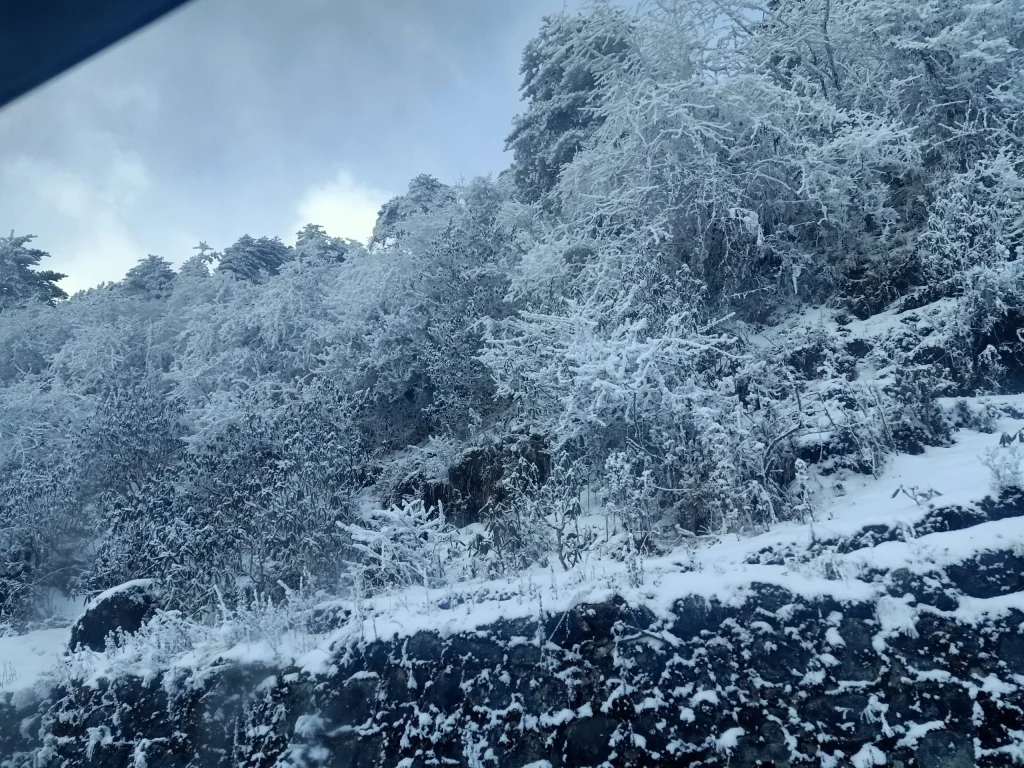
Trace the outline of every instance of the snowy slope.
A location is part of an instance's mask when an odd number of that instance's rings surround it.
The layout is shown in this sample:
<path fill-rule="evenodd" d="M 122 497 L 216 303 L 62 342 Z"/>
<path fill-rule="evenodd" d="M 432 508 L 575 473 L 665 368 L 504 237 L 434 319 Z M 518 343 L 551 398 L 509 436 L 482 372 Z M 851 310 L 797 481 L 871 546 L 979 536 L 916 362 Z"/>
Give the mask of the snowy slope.
<path fill-rule="evenodd" d="M 349 617 L 330 631 L 311 635 L 293 615 L 248 616 L 244 626 L 225 626 L 212 630 L 175 627 L 175 643 L 166 643 L 167 627 L 158 627 L 137 642 L 108 655 L 79 653 L 74 663 L 79 675 L 93 679 L 111 674 L 113 668 L 150 677 L 164 664 L 199 669 L 215 658 L 244 662 L 293 663 L 312 673 L 323 672 L 339 643 L 409 636 L 424 629 L 449 636 L 504 619 L 525 619 L 555 614 L 581 604 L 604 602 L 615 594 L 635 605 L 645 605 L 657 614 L 667 615 L 676 601 L 688 595 L 713 598 L 726 605 L 741 605 L 752 592 L 751 584 L 773 584 L 809 598 L 828 596 L 841 600 L 868 601 L 885 591 L 864 574 L 902 568 L 921 574 L 1024 539 L 1024 517 L 993 521 L 964 531 L 917 534 L 912 530 L 935 506 L 970 505 L 991 494 L 991 473 L 980 459 L 984 451 L 998 445 L 1000 431 L 1015 432 L 1024 426 L 1024 419 L 1004 418 L 993 435 L 963 429 L 951 447 L 927 449 L 924 454 L 895 456 L 878 477 L 838 474 L 818 479 L 821 506 L 815 521 L 783 523 L 757 536 L 708 537 L 666 556 L 642 560 L 643 584 L 631 587 L 627 564 L 597 557 L 569 571 L 535 568 L 513 579 L 468 582 L 441 589 L 418 588 L 381 596 L 355 604 L 345 601 L 319 606 L 334 608 Z M 0 641 L 0 659 L 9 658 L 19 670 L 6 689 L 28 685 L 55 663 L 63 648 L 64 631 L 54 630 Z M 845 543 L 872 526 L 896 531 L 895 540 L 843 551 Z M 1004 612 L 1014 606 L 1024 610 L 1020 595 L 972 602 L 961 611 Z M 917 503 L 898 488 L 933 489 L 941 494 L 928 503 Z M 1024 398 L 997 398 L 999 404 L 1022 410 Z"/>
<path fill-rule="evenodd" d="M 58 628 L 41 630 L 18 636 L 0 637 L 0 693 L 18 691 L 31 687 L 42 677 L 57 665 L 62 654 L 66 651 L 70 634 L 69 628 Z"/>
<path fill-rule="evenodd" d="M 1024 583 L 1015 571 L 1024 556 L 1024 506 L 1019 498 L 1001 506 L 989 500 L 991 473 L 980 457 L 999 443 L 1000 433 L 1024 429 L 1024 420 L 1007 415 L 992 434 L 961 430 L 952 446 L 894 458 L 877 478 L 836 474 L 817 478 L 821 510 L 813 521 L 781 524 L 761 535 L 710 537 L 633 565 L 598 556 L 572 570 L 534 568 L 513 579 L 472 581 L 441 589 L 411 589 L 356 603 L 344 601 L 236 613 L 213 628 L 164 612 L 124 644 L 104 652 L 65 653 L 67 630 L 48 630 L 0 640 L 0 669 L 8 668 L 0 699 L 15 690 L 14 711 L 48 686 L 61 682 L 55 717 L 88 717 L 118 731 L 118 698 L 107 696 L 112 686 L 146 711 L 163 706 L 159 697 L 139 697 L 139 690 L 218 691 L 232 701 L 243 683 L 256 718 L 282 696 L 301 717 L 276 737 L 292 745 L 296 760 L 332 733 L 372 739 L 373 729 L 355 732 L 344 718 L 356 703 L 384 695 L 385 677 L 409 673 L 394 714 L 431 749 L 469 725 L 456 709 L 417 710 L 433 700 L 430 685 L 444 685 L 446 665 L 455 664 L 475 707 L 492 705 L 482 686 L 506 685 L 525 671 L 510 661 L 520 652 L 549 654 L 548 683 L 589 679 L 582 707 L 559 710 L 564 692 L 525 694 L 524 724 L 542 741 L 569 725 L 610 729 L 607 715 L 625 690 L 599 669 L 603 656 L 582 649 L 607 641 L 611 618 L 625 610 L 627 628 L 662 655 L 666 689 L 654 677 L 638 687 L 637 713 L 682 706 L 669 728 L 683 739 L 660 744 L 670 754 L 753 755 L 760 743 L 736 714 L 747 700 L 762 698 L 773 712 L 790 700 L 779 680 L 799 694 L 785 722 L 788 756 L 824 766 L 873 763 L 917 748 L 945 749 L 947 734 L 955 734 L 960 751 L 973 749 L 963 730 L 990 722 L 996 730 L 973 744 L 974 756 L 995 765 L 1008 758 L 1024 761 L 1024 733 L 998 725 L 1024 689 L 1024 675 L 1015 674 L 1016 625 L 1024 611 Z M 916 709 L 923 702 L 962 700 L 978 702 L 969 722 L 929 719 Z M 976 637 L 989 645 L 983 675 L 957 658 Z M 153 729 L 121 735 L 143 750 L 159 741 Z M 820 750 L 804 737 L 817 718 L 829 724 Z M 633 739 L 632 748 L 644 752 L 647 739 L 660 739 L 656 719 Z M 646 653 L 626 642 L 623 671 Z M 574 730 L 565 748 L 582 748 L 594 740 Z M 328 698 L 346 702 L 340 711 L 311 694 L 310 681 Z M 488 739 L 496 738 L 504 715 L 494 709 Z M 940 492 L 929 502 L 916 503 L 914 489 Z M 497 653 L 492 661 L 473 662 L 472 653 Z M 259 752 L 263 732 L 255 730 L 251 747 Z M 334 717 L 334 730 L 313 727 Z M 526 744 L 534 760 L 544 746 Z M 862 735 L 844 742 L 847 727 Z M 201 727 L 176 720 L 173 728 Z M 328 620 L 310 624 L 314 611 Z"/>

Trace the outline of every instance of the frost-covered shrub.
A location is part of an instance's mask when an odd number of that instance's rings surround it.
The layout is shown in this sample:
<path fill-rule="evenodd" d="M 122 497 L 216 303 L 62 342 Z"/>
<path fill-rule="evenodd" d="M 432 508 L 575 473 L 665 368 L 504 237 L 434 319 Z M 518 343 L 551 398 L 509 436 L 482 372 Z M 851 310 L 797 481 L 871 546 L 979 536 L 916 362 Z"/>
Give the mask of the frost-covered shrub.
<path fill-rule="evenodd" d="M 999 494 L 1007 490 L 1024 488 L 1024 450 L 1018 442 L 1005 446 L 989 449 L 982 455 L 982 461 L 991 472 L 991 482 L 993 491 Z"/>
<path fill-rule="evenodd" d="M 903 452 L 920 453 L 925 445 L 939 445 L 947 443 L 950 438 L 950 429 L 937 399 L 945 391 L 944 380 L 936 371 L 936 366 L 897 366 L 894 375 L 893 390 L 891 394 L 897 410 L 888 424 L 892 434 L 893 447 Z"/>
<path fill-rule="evenodd" d="M 427 507 L 444 506 L 446 516 L 452 524 L 460 527 L 482 522 L 509 492 L 508 477 L 521 471 L 521 462 L 526 462 L 542 480 L 549 473 L 550 458 L 547 454 L 544 439 L 539 435 L 510 431 L 500 435 L 484 433 L 471 442 L 458 440 L 452 437 L 432 437 L 423 444 L 396 453 L 381 462 L 374 486 L 379 497 L 385 504 L 398 504 L 404 499 L 414 498 L 422 500 Z"/>
<path fill-rule="evenodd" d="M 480 563 L 479 570 L 490 576 L 513 574 L 538 563 L 546 565 L 556 546 L 555 530 L 548 522 L 552 518 L 564 523 L 575 511 L 570 502 L 571 486 L 564 486 L 553 480 L 547 461 L 538 461 L 524 452 L 505 455 L 501 471 L 500 490 L 493 503 L 485 512 L 482 523 L 483 533 L 478 533 L 468 544 L 471 553 Z M 554 506 L 548 506 L 553 500 Z"/>
<path fill-rule="evenodd" d="M 281 596 L 283 589 L 304 582 L 320 587 L 336 587 L 347 566 L 344 539 L 336 524 L 350 519 L 350 501 L 360 482 L 357 443 L 347 429 L 345 401 L 332 400 L 330 388 L 315 388 L 316 397 L 297 399 L 276 413 L 250 414 L 241 425 L 228 427 L 217 438 L 199 446 L 117 494 L 108 494 L 104 515 L 108 533 L 102 539 L 96 561 L 83 579 L 83 588 L 100 589 L 137 577 L 159 578 L 167 587 L 169 598 L 175 606 L 211 605 L 218 597 L 233 602 L 255 593 Z"/>
<path fill-rule="evenodd" d="M 609 484 L 609 499 L 626 519 L 649 531 L 666 513 L 688 528 L 730 529 L 786 517 L 785 484 L 785 432 L 793 428 L 793 414 L 777 406 L 781 387 L 777 371 L 749 369 L 741 341 L 720 322 L 702 320 L 700 283 L 682 270 L 667 289 L 649 255 L 624 252 L 612 243 L 595 243 L 590 262 L 571 281 L 579 299 L 544 307 L 545 295 L 532 286 L 532 275 L 523 275 L 519 290 L 536 291 L 536 308 L 498 328 L 485 355 L 502 394 L 523 405 L 520 415 L 535 431 L 552 436 L 552 450 L 574 454 L 601 469 L 600 482 Z M 744 377 L 761 396 L 750 397 L 733 386 L 734 377 Z M 535 258 L 560 259 L 559 250 L 546 250 Z"/>
<path fill-rule="evenodd" d="M 996 422 L 1000 415 L 1000 410 L 990 403 L 983 402 L 974 407 L 963 398 L 957 398 L 949 415 L 949 420 L 953 428 L 961 429 L 965 428 L 984 433 L 993 433 L 996 429 Z"/>
<path fill-rule="evenodd" d="M 995 391 L 1014 380 L 1019 387 L 1024 363 L 1024 340 L 1020 337 L 1024 322 L 1024 207 L 1024 180 L 1020 175 L 1020 159 L 1002 152 L 983 159 L 963 172 L 951 176 L 938 187 L 926 227 L 920 239 L 921 258 L 929 293 L 933 298 L 951 297 L 953 301 L 947 316 L 943 344 L 955 381 L 962 387 L 981 387 Z"/>
<path fill-rule="evenodd" d="M 446 576 L 446 562 L 453 539 L 453 532 L 445 520 L 443 508 L 428 509 L 420 500 L 406 501 L 397 506 L 385 509 L 372 507 L 361 509 L 352 523 L 338 523 L 350 539 L 353 552 L 353 579 L 360 589 L 371 594 L 391 588 L 407 588 L 413 586 L 435 588 L 444 585 Z"/>

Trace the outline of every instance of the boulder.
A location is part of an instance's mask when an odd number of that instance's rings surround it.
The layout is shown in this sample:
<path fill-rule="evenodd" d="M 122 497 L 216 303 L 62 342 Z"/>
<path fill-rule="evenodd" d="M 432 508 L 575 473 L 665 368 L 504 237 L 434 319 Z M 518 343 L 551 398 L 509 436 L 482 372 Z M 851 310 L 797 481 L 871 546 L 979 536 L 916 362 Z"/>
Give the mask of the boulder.
<path fill-rule="evenodd" d="M 80 646 L 95 651 L 105 650 L 108 635 L 119 630 L 129 634 L 138 631 L 157 609 L 161 592 L 153 580 L 142 579 L 127 582 L 107 590 L 90 600 L 83 615 L 72 625 L 69 646 L 72 651 Z"/>

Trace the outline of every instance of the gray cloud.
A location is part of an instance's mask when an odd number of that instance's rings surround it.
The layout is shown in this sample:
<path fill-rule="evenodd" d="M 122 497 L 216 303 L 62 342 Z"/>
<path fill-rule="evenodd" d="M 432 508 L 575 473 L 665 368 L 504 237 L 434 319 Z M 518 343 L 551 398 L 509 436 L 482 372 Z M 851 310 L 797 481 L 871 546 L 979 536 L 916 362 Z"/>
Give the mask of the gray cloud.
<path fill-rule="evenodd" d="M 447 181 L 498 171 L 507 164 L 502 142 L 518 106 L 519 54 L 544 14 L 561 11 L 564 0 L 199 0 L 0 112 L 0 227 L 39 234 L 38 245 L 54 253 L 50 266 L 72 273 L 72 289 L 119 277 L 136 259 L 153 252 L 179 262 L 200 237 L 222 248 L 243 233 L 291 236 L 302 215 L 320 212 L 327 228 L 365 228 L 366 210 L 404 187 L 411 176 L 428 171 Z M 362 231 L 332 233 L 360 237 Z"/>

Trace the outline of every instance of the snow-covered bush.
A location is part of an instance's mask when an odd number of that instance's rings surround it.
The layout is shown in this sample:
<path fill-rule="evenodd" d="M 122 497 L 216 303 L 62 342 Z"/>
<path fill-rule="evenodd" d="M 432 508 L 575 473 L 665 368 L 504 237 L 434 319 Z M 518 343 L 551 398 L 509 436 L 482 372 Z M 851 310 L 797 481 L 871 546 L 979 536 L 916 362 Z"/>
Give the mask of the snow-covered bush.
<path fill-rule="evenodd" d="M 446 523 L 442 508 L 427 509 L 421 500 L 407 501 L 398 506 L 385 509 L 372 507 L 360 510 L 353 523 L 338 523 L 351 540 L 354 557 L 353 579 L 361 591 L 373 593 L 387 589 L 420 586 L 435 588 L 445 584 L 446 562 L 453 538 L 453 531 Z"/>
<path fill-rule="evenodd" d="M 108 494 L 104 515 L 108 532 L 100 541 L 98 556 L 82 586 L 100 589 L 140 575 L 163 580 L 173 605 L 212 605 L 218 597 L 233 602 L 253 593 L 280 595 L 282 582 L 294 589 L 302 581 L 317 587 L 336 587 L 347 566 L 346 547 L 336 523 L 349 519 L 351 498 L 360 481 L 361 462 L 357 438 L 351 433 L 347 402 L 328 386 L 313 386 L 275 412 L 248 415 L 240 425 L 227 427 L 217 437 L 194 448 L 117 494 Z"/>
<path fill-rule="evenodd" d="M 997 494 L 1014 489 L 1024 489 L 1024 450 L 1018 442 L 1008 445 L 989 449 L 982 455 L 982 461 L 990 471 L 993 491 Z"/>
<path fill-rule="evenodd" d="M 520 415 L 537 433 L 549 435 L 552 450 L 586 458 L 590 466 L 601 467 L 610 484 L 610 500 L 626 518 L 647 531 L 668 511 L 688 528 L 732 528 L 785 517 L 786 452 L 785 433 L 794 429 L 793 414 L 777 407 L 783 381 L 765 372 L 746 376 L 763 397 L 743 403 L 733 381 L 751 371 L 740 340 L 719 322 L 702 320 L 699 303 L 701 284 L 682 270 L 668 286 L 646 254 L 623 253 L 612 243 L 595 243 L 589 261 L 570 282 L 576 297 L 550 304 L 540 293 L 537 310 L 525 312 L 496 329 L 485 357 L 499 386 L 499 393 L 524 406 Z M 535 258 L 562 258 L 558 250 L 546 250 Z M 525 274 L 518 290 L 536 291 Z"/>
<path fill-rule="evenodd" d="M 960 388 L 984 388 L 997 391 L 1014 380 L 1019 383 L 1024 362 L 1024 339 L 1020 338 L 1024 322 L 1024 180 L 1020 177 L 1021 160 L 1001 151 L 969 167 L 965 172 L 952 174 L 939 188 L 919 243 L 926 286 L 922 291 L 932 300 L 949 297 L 951 303 L 941 341 L 955 382 Z"/>

